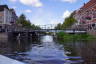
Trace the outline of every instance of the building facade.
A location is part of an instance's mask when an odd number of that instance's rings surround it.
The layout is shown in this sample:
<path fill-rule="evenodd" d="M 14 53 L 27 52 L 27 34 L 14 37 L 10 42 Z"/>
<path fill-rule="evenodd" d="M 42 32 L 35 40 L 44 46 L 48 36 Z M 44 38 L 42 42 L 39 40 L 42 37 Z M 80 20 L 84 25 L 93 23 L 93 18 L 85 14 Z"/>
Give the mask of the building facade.
<path fill-rule="evenodd" d="M 7 5 L 0 5 L 0 28 L 5 28 L 5 25 L 11 25 L 13 22 L 15 24 L 17 20 L 18 17 L 17 16 L 14 10 L 15 9 L 9 9 Z"/>
<path fill-rule="evenodd" d="M 16 14 L 14 9 L 10 9 L 10 15 L 11 13 L 10 18 L 10 23 L 11 23 L 15 24 L 18 18 Z"/>
<path fill-rule="evenodd" d="M 89 2 L 85 4 L 79 9 L 75 11 L 75 13 L 74 18 L 78 21 L 77 26 L 77 28 L 83 28 L 89 30 L 91 30 L 96 29 L 96 0 L 90 0 Z"/>

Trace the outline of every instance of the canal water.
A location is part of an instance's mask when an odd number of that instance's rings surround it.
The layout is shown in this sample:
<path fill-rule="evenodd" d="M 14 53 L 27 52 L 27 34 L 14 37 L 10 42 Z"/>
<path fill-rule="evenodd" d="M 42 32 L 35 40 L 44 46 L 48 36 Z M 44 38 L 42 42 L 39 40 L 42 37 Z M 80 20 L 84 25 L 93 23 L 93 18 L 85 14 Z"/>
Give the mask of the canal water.
<path fill-rule="evenodd" d="M 13 41 L 9 41 L 8 45 L 7 43 L 6 45 L 3 43 L 4 44 L 0 44 L 1 46 L 3 46 L 0 48 L 0 53 L 9 57 L 23 62 L 27 64 L 96 64 L 96 42 L 94 41 L 73 41 L 63 42 L 53 38 L 53 36 L 47 35 L 43 36 L 41 36 L 38 40 L 38 37 L 35 41 L 33 40 L 25 40 L 27 39 L 19 40 L 21 39 L 16 40 L 14 39 Z M 6 46 L 4 46 L 1 45 L 5 45 Z M 3 51 L 2 49 L 3 48 Z"/>

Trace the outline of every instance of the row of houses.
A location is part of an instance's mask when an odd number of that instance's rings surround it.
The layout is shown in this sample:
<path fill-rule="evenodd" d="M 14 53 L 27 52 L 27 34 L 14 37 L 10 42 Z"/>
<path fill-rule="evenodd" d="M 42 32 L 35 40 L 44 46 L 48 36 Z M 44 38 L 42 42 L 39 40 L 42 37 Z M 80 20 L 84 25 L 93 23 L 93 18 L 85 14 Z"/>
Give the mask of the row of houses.
<path fill-rule="evenodd" d="M 15 24 L 18 18 L 16 14 L 14 9 L 10 9 L 7 5 L 0 5 L 0 29 L 3 28 L 1 29 L 5 29 L 7 25 Z"/>
<path fill-rule="evenodd" d="M 90 0 L 89 2 L 85 4 L 84 2 L 84 4 L 81 8 L 75 11 L 75 13 L 74 18 L 78 21 L 75 25 L 75 29 L 76 27 L 79 28 L 84 29 L 91 30 L 95 29 L 96 31 L 96 0 Z"/>

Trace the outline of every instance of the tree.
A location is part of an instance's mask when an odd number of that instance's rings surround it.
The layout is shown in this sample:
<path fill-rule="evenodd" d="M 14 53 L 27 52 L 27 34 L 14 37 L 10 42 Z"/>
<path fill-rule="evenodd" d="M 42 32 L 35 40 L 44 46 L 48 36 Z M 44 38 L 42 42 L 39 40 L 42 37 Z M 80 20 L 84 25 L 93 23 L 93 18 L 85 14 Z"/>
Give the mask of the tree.
<path fill-rule="evenodd" d="M 35 29 L 40 29 L 40 27 L 33 24 L 31 24 L 30 20 L 27 20 L 25 15 L 23 14 L 21 14 L 17 21 L 17 24 L 21 24 L 22 26 L 23 27 Z"/>
<path fill-rule="evenodd" d="M 32 29 L 42 29 L 40 27 L 33 24 L 31 26 Z"/>
<path fill-rule="evenodd" d="M 61 29 L 62 28 L 62 24 L 60 23 L 56 25 L 58 26 L 55 27 L 55 29 Z"/>
<path fill-rule="evenodd" d="M 74 18 L 75 17 L 73 17 L 75 13 L 73 12 L 69 17 L 65 18 L 64 22 L 62 23 L 64 24 L 60 24 L 60 23 L 54 28 L 57 29 L 62 29 L 71 28 L 73 24 L 77 22 Z"/>
<path fill-rule="evenodd" d="M 74 23 L 76 23 L 76 20 L 71 16 L 67 18 L 66 18 L 62 25 L 63 30 L 64 29 L 67 28 L 71 28 Z"/>
<path fill-rule="evenodd" d="M 31 22 L 28 20 L 26 20 L 26 18 L 24 14 L 21 14 L 19 18 L 18 19 L 17 24 L 22 24 L 23 27 L 30 27 L 31 26 Z"/>

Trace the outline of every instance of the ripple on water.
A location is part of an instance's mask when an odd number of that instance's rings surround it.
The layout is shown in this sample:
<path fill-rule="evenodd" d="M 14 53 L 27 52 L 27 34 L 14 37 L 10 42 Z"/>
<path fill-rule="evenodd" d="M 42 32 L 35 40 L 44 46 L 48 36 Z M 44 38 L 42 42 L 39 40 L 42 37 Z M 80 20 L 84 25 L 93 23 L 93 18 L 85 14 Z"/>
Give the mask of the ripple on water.
<path fill-rule="evenodd" d="M 27 63 L 28 64 L 78 64 L 83 62 L 82 58 L 78 56 L 69 56 L 66 54 L 71 54 L 71 52 L 67 51 L 64 50 L 64 46 L 62 45 L 56 44 L 56 41 L 55 43 L 52 36 L 50 36 L 46 35 L 48 36 L 43 36 L 41 39 L 41 43 L 40 41 L 38 45 L 38 43 L 36 44 L 31 44 L 31 49 L 26 52 L 22 53 L 23 52 L 19 53 L 16 53 L 16 55 L 12 54 L 14 55 L 10 54 L 8 55 L 13 58 Z"/>

